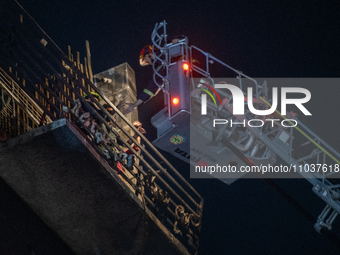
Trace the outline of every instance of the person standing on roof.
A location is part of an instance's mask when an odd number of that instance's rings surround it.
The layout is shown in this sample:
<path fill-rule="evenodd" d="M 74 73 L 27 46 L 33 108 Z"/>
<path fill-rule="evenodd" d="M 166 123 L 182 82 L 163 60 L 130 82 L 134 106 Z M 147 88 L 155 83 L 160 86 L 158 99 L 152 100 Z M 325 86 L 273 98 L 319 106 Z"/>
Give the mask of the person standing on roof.
<path fill-rule="evenodd" d="M 133 110 L 144 102 L 148 101 L 151 97 L 155 96 L 160 90 L 160 88 L 155 82 L 152 76 L 143 92 L 138 95 L 137 99 L 138 100 L 133 103 L 126 103 L 128 106 L 124 112 L 124 114 L 127 114 L 133 111 Z M 155 60 L 155 56 L 152 50 L 152 46 L 151 45 L 147 45 L 141 50 L 139 58 L 139 62 L 141 66 L 145 67 L 149 66 L 149 68 L 152 68 L 153 63 Z M 158 84 L 162 84 L 163 83 L 162 78 L 156 75 L 155 79 Z M 156 68 L 161 64 L 158 60 L 156 63 Z M 160 70 L 161 76 L 164 71 L 162 67 Z M 158 49 L 154 49 L 155 52 Z"/>

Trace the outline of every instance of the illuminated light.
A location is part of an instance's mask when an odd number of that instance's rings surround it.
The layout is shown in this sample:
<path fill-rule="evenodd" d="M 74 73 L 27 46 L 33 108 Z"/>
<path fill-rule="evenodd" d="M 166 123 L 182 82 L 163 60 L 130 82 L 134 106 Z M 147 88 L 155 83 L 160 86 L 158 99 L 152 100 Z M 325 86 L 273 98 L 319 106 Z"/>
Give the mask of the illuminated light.
<path fill-rule="evenodd" d="M 183 69 L 185 70 L 189 70 L 189 65 L 186 63 L 183 64 Z"/>
<path fill-rule="evenodd" d="M 174 105 L 177 105 L 179 102 L 179 100 L 176 96 L 175 99 L 174 97 L 172 101 Z"/>

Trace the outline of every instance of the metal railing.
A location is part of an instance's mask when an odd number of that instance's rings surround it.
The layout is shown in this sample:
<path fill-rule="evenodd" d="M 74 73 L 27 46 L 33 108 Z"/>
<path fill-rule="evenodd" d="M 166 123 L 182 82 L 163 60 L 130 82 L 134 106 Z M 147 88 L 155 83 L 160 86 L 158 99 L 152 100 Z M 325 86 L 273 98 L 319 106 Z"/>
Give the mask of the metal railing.
<path fill-rule="evenodd" d="M 0 127 L 5 131 L 8 136 L 12 138 L 27 132 L 39 126 L 42 121 L 48 124 L 52 122 L 49 117 L 44 118 L 44 112 L 35 101 L 30 98 L 10 76 L 0 67 L 0 87 L 2 91 L 2 98 L 6 94 L 9 100 L 8 104 L 4 105 L 2 110 L 0 112 Z"/>
<path fill-rule="evenodd" d="M 13 40 L 12 56 L 1 58 L 0 63 L 3 68 L 12 68 L 13 72 L 8 74 L 27 94 L 29 98 L 39 105 L 43 112 L 53 120 L 65 117 L 83 130 L 83 135 L 106 161 L 116 170 L 146 206 L 155 211 L 162 211 L 158 216 L 164 224 L 185 246 L 193 254 L 198 250 L 198 239 L 202 214 L 203 200 L 199 193 L 193 188 L 152 144 L 125 117 L 111 102 L 104 97 L 101 103 L 96 101 L 91 92 L 101 93 L 86 76 L 75 62 L 70 60 L 23 9 L 17 2 L 5 3 L 1 2 L 0 6 L 6 13 L 1 19 L 0 25 L 12 36 L 4 34 Z M 126 130 L 112 124 L 114 119 L 103 106 L 104 102 L 116 110 L 116 114 L 130 127 Z M 97 125 L 92 128 L 81 121 L 79 116 L 85 113 L 85 109 L 91 109 L 91 114 Z M 129 150 L 134 154 L 135 160 L 133 165 L 129 166 L 123 155 L 125 150 Z M 110 137 L 110 133 L 114 134 L 117 139 L 113 139 L 108 143 L 98 139 L 99 136 Z M 78 99 L 81 104 L 79 115 L 74 113 Z M 137 134 L 142 140 L 142 146 L 131 134 Z M 129 142 L 130 139 L 138 148 L 138 153 Z M 90 99 L 91 104 L 83 98 L 86 93 Z M 105 120 L 100 112 L 108 116 Z M 103 130 L 104 125 L 107 131 Z M 17 73 L 17 78 L 13 73 Z"/>
<path fill-rule="evenodd" d="M 39 125 L 44 113 L 44 111 L 39 107 L 35 101 L 31 99 L 12 78 L 0 67 L 0 84 L 15 101 L 28 115 L 37 126 Z M 48 116 L 46 120 L 48 125 L 50 123 L 53 121 Z"/>

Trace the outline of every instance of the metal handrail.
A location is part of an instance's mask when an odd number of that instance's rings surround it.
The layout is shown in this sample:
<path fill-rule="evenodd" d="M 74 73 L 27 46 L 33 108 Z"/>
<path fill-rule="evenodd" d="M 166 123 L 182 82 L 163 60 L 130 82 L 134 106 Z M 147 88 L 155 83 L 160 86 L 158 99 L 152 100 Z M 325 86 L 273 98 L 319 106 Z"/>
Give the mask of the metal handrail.
<path fill-rule="evenodd" d="M 52 117 L 60 119 L 61 107 L 70 105 L 73 101 L 72 94 L 77 98 L 81 99 L 83 105 L 88 104 L 81 98 L 85 92 L 95 102 L 94 98 L 89 91 L 94 91 L 100 94 L 98 90 L 94 85 L 60 49 L 47 35 L 36 23 L 22 8 L 19 4 L 19 8 L 12 8 L 9 12 L 8 17 L 1 17 L 11 19 L 21 32 L 17 35 L 18 45 L 17 50 L 19 54 L 9 60 L 13 67 L 21 76 L 25 76 L 26 83 L 26 87 L 22 84 L 18 84 L 18 88 L 27 90 L 28 96 L 33 103 L 38 103 L 28 88 L 32 89 L 47 103 L 54 107 L 54 111 L 50 110 L 40 102 L 41 110 L 41 114 L 46 113 Z M 172 206 L 184 205 L 189 212 L 198 216 L 201 220 L 201 210 L 195 210 L 199 208 L 203 205 L 203 200 L 199 193 L 193 188 L 165 158 L 125 117 L 110 101 L 103 97 L 104 101 L 116 110 L 118 116 L 128 125 L 129 131 L 119 128 L 124 134 L 138 146 L 143 154 L 142 156 L 135 152 L 133 148 L 125 142 L 126 147 L 135 153 L 136 157 L 158 178 L 158 182 L 167 190 L 172 197 Z M 48 92 L 48 95 L 37 87 L 34 80 L 43 80 L 50 74 L 54 74 L 55 80 L 51 80 L 49 85 L 42 82 L 40 85 L 43 90 Z M 24 18 L 31 22 L 33 22 L 33 26 L 27 26 L 25 20 L 24 24 L 16 22 L 17 14 L 17 9 L 25 14 Z M 129 132 L 130 131 L 137 133 L 148 147 L 148 149 L 138 145 L 138 143 Z M 95 116 L 104 124 L 109 132 L 113 132 L 118 136 L 119 134 L 109 126 L 107 122 L 96 112 L 94 112 Z M 62 89 L 55 90 L 55 88 L 50 86 L 52 84 L 57 85 L 57 83 L 71 91 L 71 95 Z M 47 47 L 39 42 L 42 35 L 48 43 Z M 109 116 L 110 120 L 113 121 L 102 105 L 97 103 L 98 107 Z M 154 164 L 162 173 L 158 173 L 150 164 Z M 62 61 L 71 68 L 65 68 Z M 144 174 L 146 173 L 137 167 L 137 170 Z M 58 103 L 52 105 L 52 99 Z M 118 144 L 114 143 L 115 148 L 119 148 Z M 25 61 L 30 62 L 29 66 Z M 54 117 L 54 113 L 59 116 Z M 25 48 L 29 49 L 26 53 Z M 17 61 L 18 66 L 14 65 Z M 172 171 L 171 175 L 168 170 Z M 166 39 L 166 37 L 159 40 Z"/>
<path fill-rule="evenodd" d="M 39 125 L 44 112 L 38 105 L 35 101 L 30 98 L 11 77 L 9 77 L 7 73 L 0 67 L 0 85 L 2 85 L 15 101 L 21 105 L 22 109 L 26 110 L 27 113 L 35 123 L 37 125 Z M 52 121 L 48 116 L 47 119 L 47 123 L 51 123 Z"/>

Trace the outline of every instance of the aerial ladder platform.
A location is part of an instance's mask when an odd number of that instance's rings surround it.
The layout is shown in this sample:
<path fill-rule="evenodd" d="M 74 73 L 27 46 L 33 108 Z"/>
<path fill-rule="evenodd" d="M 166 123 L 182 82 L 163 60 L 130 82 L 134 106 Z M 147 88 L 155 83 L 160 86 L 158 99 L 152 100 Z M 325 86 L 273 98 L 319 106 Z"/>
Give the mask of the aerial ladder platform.
<path fill-rule="evenodd" d="M 275 165 L 278 156 L 286 163 L 286 167 L 295 170 L 293 175 L 275 173 L 274 175 L 249 174 L 244 178 L 305 178 L 312 186 L 312 191 L 325 202 L 326 206 L 319 216 L 314 226 L 319 233 L 322 229 L 330 230 L 335 219 L 340 212 L 339 168 L 340 154 L 299 120 L 294 112 L 290 111 L 284 116 L 277 110 L 273 113 L 266 116 L 258 116 L 250 111 L 249 100 L 252 107 L 258 110 L 268 110 L 273 102 L 272 94 L 269 90 L 270 79 L 260 84 L 257 80 L 230 66 L 210 54 L 193 45 L 189 45 L 187 36 L 174 42 L 167 38 L 166 20 L 155 25 L 152 35 L 153 50 L 157 60 L 153 63 L 154 71 L 154 80 L 157 84 L 156 77 L 161 77 L 164 83 L 158 85 L 164 92 L 165 108 L 153 117 L 152 121 L 158 132 L 158 137 L 153 143 L 159 148 L 168 152 L 191 165 L 190 175 L 194 178 L 202 178 L 202 174 L 198 177 L 195 168 L 215 165 L 235 167 L 246 166 L 255 166 Z M 238 90 L 243 94 L 239 97 L 244 98 L 245 114 L 233 114 L 234 95 L 226 89 L 222 89 L 224 84 L 236 84 Z M 203 178 L 215 177 L 225 183 L 231 184 L 246 173 L 220 173 L 214 172 L 203 176 Z M 222 69 L 233 78 L 212 78 L 211 73 L 214 68 Z M 218 119 L 226 125 L 213 125 L 214 119 Z M 285 125 L 274 124 L 273 119 Z M 207 107 L 203 109 L 203 100 Z M 252 89 L 249 94 L 247 87 Z M 329 172 L 329 166 L 334 168 Z M 230 122 L 237 123 L 231 126 Z M 161 69 L 166 69 L 162 74 Z"/>

